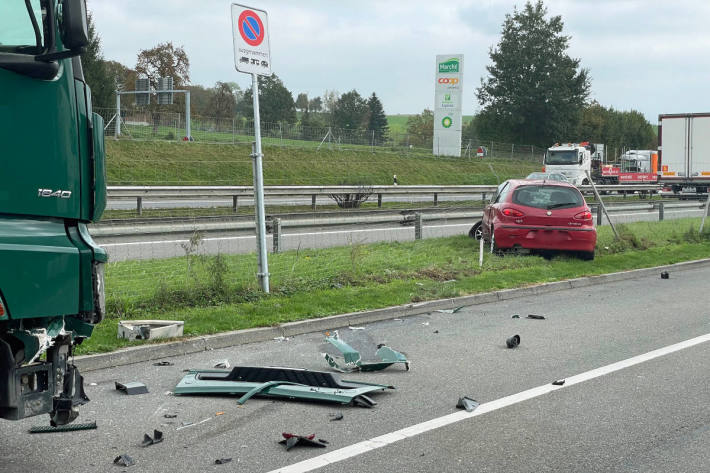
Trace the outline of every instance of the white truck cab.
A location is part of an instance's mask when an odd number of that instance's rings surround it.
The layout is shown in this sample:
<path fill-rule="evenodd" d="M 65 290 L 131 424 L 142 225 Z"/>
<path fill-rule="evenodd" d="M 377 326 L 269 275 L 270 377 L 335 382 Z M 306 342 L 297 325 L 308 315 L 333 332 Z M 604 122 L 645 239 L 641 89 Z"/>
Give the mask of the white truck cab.
<path fill-rule="evenodd" d="M 589 143 L 567 143 L 565 144 L 556 144 L 547 149 L 544 158 L 544 172 L 551 173 L 560 173 L 567 177 L 568 181 L 576 186 L 585 185 L 589 184 L 589 179 L 586 174 L 591 172 L 591 153 Z"/>

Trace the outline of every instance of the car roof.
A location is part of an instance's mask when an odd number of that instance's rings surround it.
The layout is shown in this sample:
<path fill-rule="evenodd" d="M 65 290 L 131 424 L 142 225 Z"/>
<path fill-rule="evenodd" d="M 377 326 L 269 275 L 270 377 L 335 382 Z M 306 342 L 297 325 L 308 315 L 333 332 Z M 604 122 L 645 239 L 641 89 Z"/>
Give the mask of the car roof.
<path fill-rule="evenodd" d="M 569 187 L 577 189 L 575 186 L 568 182 L 554 180 L 542 179 L 512 179 L 507 181 L 514 187 L 517 187 L 523 185 L 537 184 L 549 186 Z"/>

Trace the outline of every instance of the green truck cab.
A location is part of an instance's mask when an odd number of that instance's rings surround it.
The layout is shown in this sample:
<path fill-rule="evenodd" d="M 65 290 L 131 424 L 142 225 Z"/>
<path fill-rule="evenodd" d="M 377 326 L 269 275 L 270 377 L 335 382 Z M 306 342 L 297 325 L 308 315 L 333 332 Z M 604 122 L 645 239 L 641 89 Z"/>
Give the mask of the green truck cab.
<path fill-rule="evenodd" d="M 90 90 L 83 77 L 80 54 L 88 43 L 87 18 L 85 0 L 5 0 L 0 8 L 0 164 L 0 418 L 15 420 L 49 412 L 52 425 L 67 424 L 79 415 L 75 407 L 88 401 L 83 389 L 83 379 L 71 361 L 75 346 L 91 335 L 94 325 L 102 320 L 105 311 L 103 273 L 107 255 L 91 238 L 86 225 L 100 219 L 106 205 L 105 164 L 102 118 L 92 111 Z"/>

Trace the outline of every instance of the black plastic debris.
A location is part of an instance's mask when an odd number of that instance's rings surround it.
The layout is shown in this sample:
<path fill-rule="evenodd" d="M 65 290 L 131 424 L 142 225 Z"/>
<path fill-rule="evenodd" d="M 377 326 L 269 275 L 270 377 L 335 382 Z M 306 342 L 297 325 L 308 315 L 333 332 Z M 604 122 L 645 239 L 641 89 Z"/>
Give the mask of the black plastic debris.
<path fill-rule="evenodd" d="M 561 380 L 556 380 L 552 382 L 552 385 L 561 386 L 565 384 L 565 379 L 559 379 Z"/>
<path fill-rule="evenodd" d="M 328 415 L 332 418 L 329 420 L 334 421 L 338 421 L 343 419 L 344 417 L 343 413 L 341 412 L 336 412 L 338 413 L 330 414 Z"/>
<path fill-rule="evenodd" d="M 661 271 L 661 279 L 669 279 L 669 273 L 667 271 L 663 271 L 662 273 Z"/>
<path fill-rule="evenodd" d="M 79 424 L 69 424 L 57 426 L 56 427 L 43 425 L 44 426 L 34 426 L 30 428 L 29 433 L 42 433 L 63 432 L 83 430 L 87 430 L 96 429 L 97 425 L 95 421 L 94 422 Z"/>
<path fill-rule="evenodd" d="M 145 384 L 138 382 L 131 382 L 123 384 L 115 381 L 115 389 L 121 391 L 128 395 L 135 395 L 147 393 L 149 392 Z"/>
<path fill-rule="evenodd" d="M 541 320 L 545 320 L 545 317 L 541 315 L 532 314 L 528 314 L 527 317 L 529 319 Z"/>
<path fill-rule="evenodd" d="M 164 414 L 164 416 L 162 417 L 170 419 L 173 418 L 177 418 L 177 414 Z"/>
<path fill-rule="evenodd" d="M 285 438 L 278 443 L 285 445 L 287 451 L 296 446 L 302 446 L 320 448 L 326 448 L 326 444 L 319 440 L 321 439 L 315 440 L 315 434 L 311 434 L 306 436 L 302 436 L 285 432 L 281 435 Z"/>
<path fill-rule="evenodd" d="M 153 364 L 153 366 L 173 366 L 174 364 L 174 363 L 167 361 L 161 361 Z"/>
<path fill-rule="evenodd" d="M 125 454 L 122 454 L 114 459 L 113 463 L 119 466 L 124 467 L 129 467 L 135 465 L 135 462 L 132 457 L 129 456 Z"/>
<path fill-rule="evenodd" d="M 439 330 L 436 330 L 432 333 L 437 334 L 439 333 Z"/>
<path fill-rule="evenodd" d="M 513 320 L 514 319 L 516 319 L 520 318 L 520 315 L 519 314 L 516 314 L 512 315 Z"/>
<path fill-rule="evenodd" d="M 319 438 L 318 441 L 324 444 L 329 444 L 329 441 L 328 441 L 324 439 Z"/>
<path fill-rule="evenodd" d="M 144 437 L 142 443 L 141 442 L 142 447 L 145 447 L 162 442 L 163 440 L 163 435 L 162 431 L 154 430 L 154 434 L 152 438 L 149 434 L 144 434 Z"/>
<path fill-rule="evenodd" d="M 520 343 L 520 336 L 516 334 L 510 337 L 506 340 L 506 344 L 508 348 L 516 348 Z"/>
<path fill-rule="evenodd" d="M 468 412 L 471 412 L 477 408 L 480 404 L 479 402 L 469 397 L 465 396 L 460 398 L 455 406 L 460 409 L 464 409 Z"/>
<path fill-rule="evenodd" d="M 224 464 L 230 463 L 232 460 L 232 458 L 222 458 L 215 460 L 215 464 L 219 465 Z"/>

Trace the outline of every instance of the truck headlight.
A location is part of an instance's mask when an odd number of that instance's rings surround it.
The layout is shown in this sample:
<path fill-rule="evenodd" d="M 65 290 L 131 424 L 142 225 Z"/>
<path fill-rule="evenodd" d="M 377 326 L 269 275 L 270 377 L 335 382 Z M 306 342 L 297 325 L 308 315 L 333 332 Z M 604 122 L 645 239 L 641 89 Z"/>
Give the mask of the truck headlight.
<path fill-rule="evenodd" d="M 106 308 L 104 284 L 104 263 L 98 262 L 94 262 L 93 267 L 93 282 L 94 304 L 94 311 L 95 313 L 93 323 L 99 323 L 104 317 Z"/>

